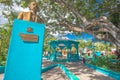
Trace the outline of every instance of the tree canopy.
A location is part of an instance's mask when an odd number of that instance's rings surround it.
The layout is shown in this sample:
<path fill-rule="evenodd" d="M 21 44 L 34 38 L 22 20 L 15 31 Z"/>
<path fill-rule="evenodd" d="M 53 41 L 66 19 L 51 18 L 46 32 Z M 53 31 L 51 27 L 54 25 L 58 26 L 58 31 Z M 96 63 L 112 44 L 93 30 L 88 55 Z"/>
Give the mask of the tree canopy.
<path fill-rule="evenodd" d="M 120 9 L 120 1 L 118 0 L 36 0 L 40 8 L 40 10 L 38 14 L 44 21 L 48 30 L 54 33 L 56 33 L 56 31 L 60 33 L 66 31 L 67 31 L 86 32 L 91 34 L 99 39 L 101 39 L 112 42 L 113 43 L 120 47 Z M 16 18 L 17 15 L 20 11 L 15 10 L 15 6 L 19 6 L 25 8 L 26 8 L 31 1 L 36 1 L 34 0 L 25 0 L 27 1 L 21 0 L 11 0 L 13 1 L 7 0 L 0 0 L 0 3 L 5 5 L 5 11 L 3 11 L 4 16 L 9 19 L 7 20 L 12 24 L 13 19 Z M 6 12 L 7 10 L 7 14 Z M 9 11 L 9 15 L 8 13 Z"/>

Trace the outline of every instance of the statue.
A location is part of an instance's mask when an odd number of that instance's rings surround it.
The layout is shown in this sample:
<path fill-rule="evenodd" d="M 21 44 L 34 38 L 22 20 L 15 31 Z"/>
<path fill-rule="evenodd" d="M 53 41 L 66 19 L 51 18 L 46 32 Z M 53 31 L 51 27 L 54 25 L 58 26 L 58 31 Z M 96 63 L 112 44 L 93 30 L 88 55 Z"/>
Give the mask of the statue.
<path fill-rule="evenodd" d="M 29 6 L 29 10 L 31 11 L 27 12 L 20 12 L 18 16 L 18 19 L 30 21 L 39 23 L 43 23 L 43 20 L 36 14 L 39 10 L 39 8 L 36 2 L 31 2 Z"/>
<path fill-rule="evenodd" d="M 41 80 L 42 78 L 42 65 L 42 59 L 44 36 L 45 29 L 45 25 L 43 23 L 42 19 L 39 18 L 36 13 L 38 10 L 39 9 L 36 3 L 35 2 L 31 2 L 29 6 L 30 11 L 28 12 L 23 12 L 19 13 L 18 18 L 13 21 L 14 23 L 12 28 L 12 32 L 10 42 L 8 53 L 9 56 L 7 58 L 5 70 L 4 79 L 2 80 Z M 32 71 L 30 70 L 32 70 L 34 71 L 30 74 L 26 74 Z M 38 24 L 38 23 L 42 23 L 43 24 Z"/>

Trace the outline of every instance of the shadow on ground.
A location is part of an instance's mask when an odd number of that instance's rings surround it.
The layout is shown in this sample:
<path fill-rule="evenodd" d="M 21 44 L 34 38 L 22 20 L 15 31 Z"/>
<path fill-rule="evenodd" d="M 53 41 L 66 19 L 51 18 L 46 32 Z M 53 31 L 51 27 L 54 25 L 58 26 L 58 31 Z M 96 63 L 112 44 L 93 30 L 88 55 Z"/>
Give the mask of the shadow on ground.
<path fill-rule="evenodd" d="M 48 65 L 55 64 L 63 64 L 64 65 L 72 72 L 79 78 L 81 79 L 79 80 L 115 80 L 111 78 L 107 76 L 106 76 L 99 72 L 96 72 L 96 71 L 89 68 L 85 66 L 83 66 L 85 65 L 81 63 L 83 62 L 54 62 L 48 61 L 43 59 L 43 65 L 42 66 L 44 67 Z M 50 72 L 51 73 L 47 72 L 50 74 L 55 74 L 56 73 L 54 69 L 53 68 L 53 73 L 51 69 Z M 64 73 L 62 72 L 59 70 L 61 69 L 57 70 L 58 73 L 60 71 L 60 73 L 59 74 L 63 73 L 62 74 Z M 52 79 L 55 80 L 62 80 L 60 79 Z M 46 79 L 49 80 L 51 79 Z M 65 80 L 67 79 L 62 79 Z"/>

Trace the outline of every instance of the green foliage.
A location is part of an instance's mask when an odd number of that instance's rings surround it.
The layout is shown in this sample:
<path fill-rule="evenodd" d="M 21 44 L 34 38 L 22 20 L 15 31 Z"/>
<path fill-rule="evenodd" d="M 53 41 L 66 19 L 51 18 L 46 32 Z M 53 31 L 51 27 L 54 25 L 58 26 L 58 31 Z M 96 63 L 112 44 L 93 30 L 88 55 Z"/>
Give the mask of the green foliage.
<path fill-rule="evenodd" d="M 78 44 L 79 48 L 84 48 L 89 47 L 89 49 L 92 45 L 91 46 L 92 41 L 89 41 L 79 40 L 79 44 L 80 42 L 79 46 Z"/>
<path fill-rule="evenodd" d="M 0 0 L 0 3 L 2 3 L 9 6 L 13 5 L 13 2 L 10 0 Z"/>
<path fill-rule="evenodd" d="M 3 65 L 5 64 L 7 52 L 8 50 L 10 37 L 11 31 L 11 26 L 10 25 L 7 27 L 6 28 L 4 27 L 5 25 L 1 28 L 0 29 L 0 37 L 1 35 L 0 42 L 0 64 Z M 6 23 L 6 25 L 7 25 L 7 24 Z"/>
<path fill-rule="evenodd" d="M 102 57 L 97 57 L 93 59 L 93 60 L 89 63 L 94 65 L 100 67 L 107 69 L 112 70 L 116 72 L 119 72 L 120 74 L 120 61 L 116 62 L 111 62 L 111 60 L 115 58 L 111 57 L 109 57 L 105 56 L 107 57 L 103 56 L 105 57 L 100 56 Z"/>
<path fill-rule="evenodd" d="M 115 48 L 115 46 L 105 43 L 99 42 L 94 43 L 91 41 L 89 41 L 79 40 L 80 44 L 79 43 L 79 48 L 84 49 L 85 48 L 92 49 L 93 50 L 92 46 L 93 47 L 94 45 L 94 51 L 111 51 L 111 48 Z"/>
<path fill-rule="evenodd" d="M 112 46 L 109 44 L 104 43 L 100 42 L 96 42 L 98 43 L 94 43 L 95 49 L 95 51 L 104 51 L 102 50 L 106 51 L 110 51 L 110 49 L 114 46 Z"/>
<path fill-rule="evenodd" d="M 0 0 L 0 3 L 7 5 L 9 10 L 7 11 L 9 12 L 11 11 L 16 14 L 16 10 L 15 12 L 13 8 L 12 9 L 13 3 L 14 3 L 15 3 L 20 6 L 24 8 L 28 7 L 29 3 L 32 1 L 37 1 L 38 5 L 40 8 L 39 15 L 44 21 L 47 27 L 48 26 L 50 30 L 51 31 L 56 32 L 57 29 L 58 33 L 61 29 L 63 31 L 67 29 L 65 28 L 61 28 L 64 26 L 66 27 L 66 25 L 62 25 L 64 24 L 62 23 L 77 25 L 75 26 L 81 27 L 81 25 L 84 25 L 81 20 L 81 19 L 77 17 L 74 13 L 69 10 L 69 8 L 62 5 L 59 5 L 62 3 L 57 3 L 53 0 L 25 0 L 27 1 L 23 0 L 14 0 L 14 2 L 12 1 L 6 0 Z M 96 14 L 98 14 L 98 16 L 104 15 L 104 14 L 109 12 L 111 14 L 113 13 L 115 9 L 115 8 L 113 7 L 118 6 L 117 8 L 119 9 L 119 5 L 116 0 L 102 0 L 102 4 L 100 4 L 94 0 L 65 0 L 66 4 L 72 6 L 71 8 L 73 8 L 79 13 L 84 16 L 89 20 L 90 20 L 90 21 L 96 17 Z M 110 17 L 110 18 L 112 22 L 114 17 L 114 21 L 115 20 L 114 16 L 113 18 L 108 15 L 106 16 Z M 10 21 L 14 20 L 12 19 L 15 18 L 17 17 L 13 17 Z M 11 14 L 8 16 L 13 16 L 13 14 Z M 8 18 L 7 16 L 6 18 Z M 117 22 L 119 22 L 118 20 Z M 52 20 L 54 21 L 51 21 Z"/>
<path fill-rule="evenodd" d="M 111 13 L 110 17 L 111 23 L 112 21 L 114 25 L 118 27 L 120 24 L 120 12 L 113 12 L 115 13 Z"/>
<path fill-rule="evenodd" d="M 116 59 L 118 57 L 116 55 L 112 54 L 107 56 L 111 59 Z"/>
<path fill-rule="evenodd" d="M 45 33 L 44 44 L 44 50 L 46 51 L 50 51 L 50 46 L 49 43 L 48 45 L 49 41 L 56 40 L 56 38 L 55 37 L 51 35 L 46 31 Z M 48 34 L 49 34 L 49 35 L 48 36 Z"/>

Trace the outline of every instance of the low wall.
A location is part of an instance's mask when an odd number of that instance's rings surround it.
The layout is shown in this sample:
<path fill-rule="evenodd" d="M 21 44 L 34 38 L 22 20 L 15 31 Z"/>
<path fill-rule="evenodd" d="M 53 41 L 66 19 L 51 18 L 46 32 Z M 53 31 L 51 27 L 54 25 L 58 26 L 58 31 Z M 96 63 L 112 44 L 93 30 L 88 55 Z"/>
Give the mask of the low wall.
<path fill-rule="evenodd" d="M 0 66 L 0 74 L 3 73 L 4 73 L 5 67 L 6 66 Z"/>

